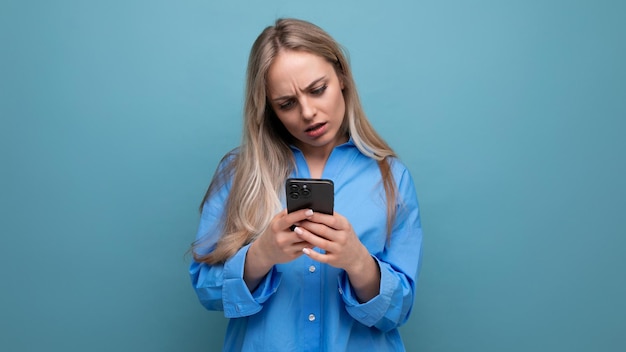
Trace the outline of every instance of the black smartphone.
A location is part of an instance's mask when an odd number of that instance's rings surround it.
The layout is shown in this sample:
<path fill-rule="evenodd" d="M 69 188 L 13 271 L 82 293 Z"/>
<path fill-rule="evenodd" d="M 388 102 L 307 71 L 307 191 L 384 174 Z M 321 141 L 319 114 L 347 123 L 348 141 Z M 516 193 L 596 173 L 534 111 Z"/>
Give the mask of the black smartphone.
<path fill-rule="evenodd" d="M 332 215 L 334 206 L 334 185 L 332 180 L 326 179 L 294 178 L 289 178 L 286 182 L 286 197 L 287 209 L 289 213 L 298 210 L 307 208 L 313 211 Z"/>

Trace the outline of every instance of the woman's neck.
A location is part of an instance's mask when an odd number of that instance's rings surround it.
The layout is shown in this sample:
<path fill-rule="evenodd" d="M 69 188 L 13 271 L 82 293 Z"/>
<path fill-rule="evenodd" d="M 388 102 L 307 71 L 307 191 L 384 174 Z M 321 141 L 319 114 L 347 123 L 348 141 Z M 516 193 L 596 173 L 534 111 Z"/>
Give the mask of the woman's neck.
<path fill-rule="evenodd" d="M 309 145 L 297 145 L 303 154 L 308 166 L 311 178 L 321 178 L 323 173 L 324 168 L 329 157 L 335 147 L 348 141 L 348 137 L 340 135 L 334 142 L 321 147 L 313 147 Z"/>

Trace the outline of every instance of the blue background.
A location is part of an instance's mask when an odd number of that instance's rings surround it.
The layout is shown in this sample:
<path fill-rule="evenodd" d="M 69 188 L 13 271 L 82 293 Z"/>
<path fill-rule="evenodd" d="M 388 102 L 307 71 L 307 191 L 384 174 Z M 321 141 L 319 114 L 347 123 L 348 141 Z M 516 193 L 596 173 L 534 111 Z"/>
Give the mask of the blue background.
<path fill-rule="evenodd" d="M 214 351 L 220 349 L 226 322 L 221 313 L 202 310 L 186 276 L 189 257 L 184 255 L 194 237 L 199 216 L 197 208 L 219 158 L 239 143 L 244 75 L 249 48 L 260 31 L 278 17 L 293 16 L 316 22 L 348 48 L 360 93 L 370 119 L 410 168 L 420 197 L 425 235 L 423 268 L 412 318 L 402 329 L 408 351 L 626 351 L 626 232 L 625 143 L 626 93 L 626 3 L 622 1 L 509 0 L 443 1 L 130 1 L 0 1 L 0 232 L 0 351 Z"/>

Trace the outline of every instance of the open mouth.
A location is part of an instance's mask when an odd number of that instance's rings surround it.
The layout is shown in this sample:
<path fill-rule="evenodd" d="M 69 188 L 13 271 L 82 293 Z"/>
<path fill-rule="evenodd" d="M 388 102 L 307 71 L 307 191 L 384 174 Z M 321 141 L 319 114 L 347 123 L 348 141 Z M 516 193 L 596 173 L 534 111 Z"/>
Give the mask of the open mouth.
<path fill-rule="evenodd" d="M 325 134 L 327 130 L 327 124 L 328 123 L 324 122 L 322 123 L 318 123 L 311 126 L 305 130 L 306 135 L 310 137 L 311 138 L 317 138 Z"/>
<path fill-rule="evenodd" d="M 326 123 L 320 123 L 313 125 L 305 130 L 306 133 L 313 133 L 320 130 L 325 124 Z"/>

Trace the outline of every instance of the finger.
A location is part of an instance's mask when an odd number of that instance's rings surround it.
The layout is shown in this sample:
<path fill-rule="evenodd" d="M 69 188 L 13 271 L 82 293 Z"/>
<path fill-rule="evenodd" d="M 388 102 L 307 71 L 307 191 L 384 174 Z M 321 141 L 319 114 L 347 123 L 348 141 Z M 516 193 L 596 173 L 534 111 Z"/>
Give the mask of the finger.
<path fill-rule="evenodd" d="M 304 248 L 303 247 L 302 252 L 312 259 L 319 262 L 323 263 L 327 263 L 328 259 L 327 255 L 325 254 L 320 253 L 312 249 L 308 248 Z"/>
<path fill-rule="evenodd" d="M 311 221 L 316 223 L 323 224 L 333 229 L 338 230 L 345 229 L 348 223 L 346 218 L 336 212 L 332 215 L 316 212 L 314 212 L 307 220 Z"/>
<path fill-rule="evenodd" d="M 300 244 L 296 245 L 294 243 L 294 246 L 290 247 L 289 252 L 290 253 L 296 257 L 302 255 L 303 251 L 301 251 L 305 248 L 309 248 L 310 246 L 311 245 L 305 242 L 300 242 Z"/>
<path fill-rule="evenodd" d="M 297 227 L 293 230 L 301 239 L 307 242 L 313 246 L 311 247 L 317 247 L 328 251 L 332 244 L 332 242 L 323 237 L 317 235 L 313 233 L 302 227 Z M 322 226 L 324 225 L 319 225 Z"/>
<path fill-rule="evenodd" d="M 282 224 L 283 218 L 287 215 L 287 211 L 288 210 L 284 209 L 278 213 L 274 216 L 270 222 L 270 227 L 274 229 L 275 230 L 279 230 Z"/>
<path fill-rule="evenodd" d="M 334 241 L 337 239 L 336 234 L 338 230 L 331 228 L 325 224 L 308 221 L 303 221 L 297 226 L 304 229 L 317 236 L 325 239 L 330 241 Z"/>
<path fill-rule="evenodd" d="M 286 210 L 284 210 L 285 214 L 281 219 L 281 228 L 287 229 L 294 224 L 309 218 L 313 213 L 313 211 L 309 209 L 303 209 L 290 213 L 286 213 Z"/>

